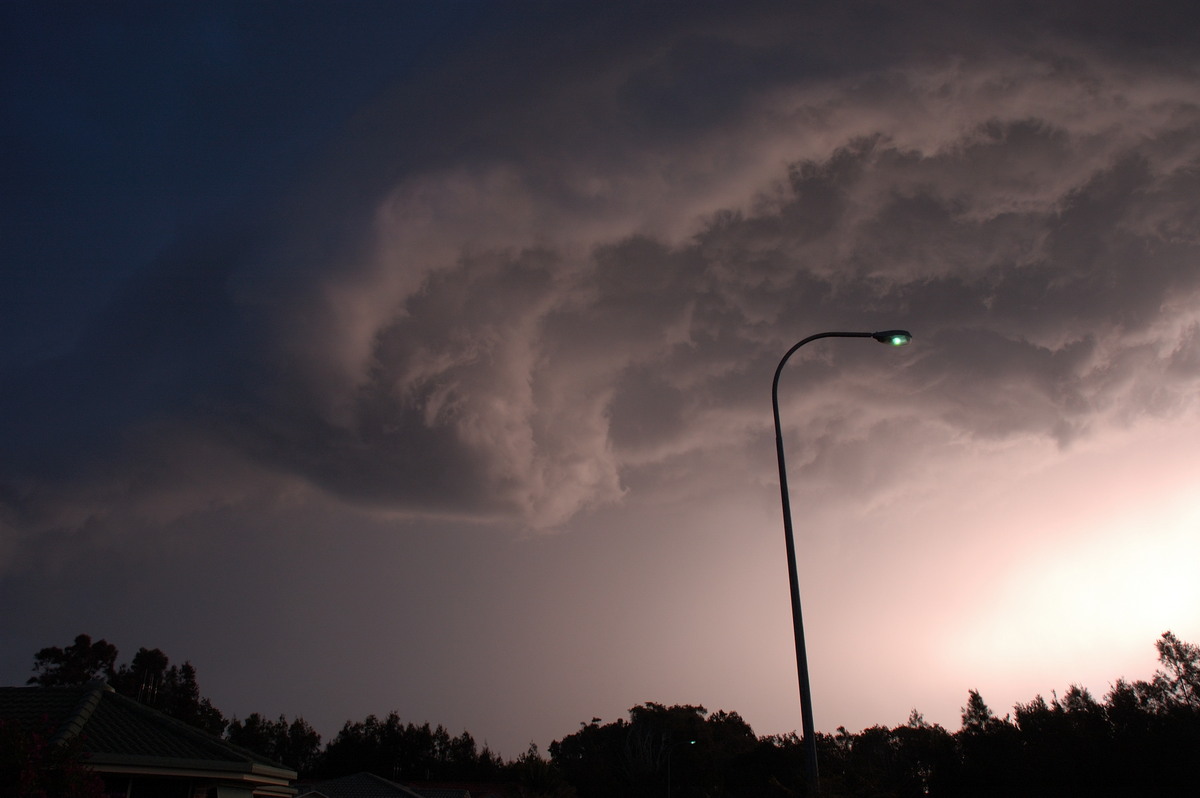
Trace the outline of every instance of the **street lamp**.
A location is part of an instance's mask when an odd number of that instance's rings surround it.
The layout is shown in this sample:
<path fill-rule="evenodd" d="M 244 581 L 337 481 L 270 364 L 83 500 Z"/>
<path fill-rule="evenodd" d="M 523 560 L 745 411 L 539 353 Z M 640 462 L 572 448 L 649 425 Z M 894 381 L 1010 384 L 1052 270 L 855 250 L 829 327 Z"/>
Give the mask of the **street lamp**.
<path fill-rule="evenodd" d="M 786 468 L 778 399 L 779 379 L 784 366 L 792 355 L 801 347 L 817 339 L 834 337 L 849 338 L 870 338 L 891 346 L 903 346 L 911 341 L 911 334 L 904 330 L 887 330 L 874 332 L 824 332 L 807 337 L 790 348 L 780 361 L 774 375 L 772 395 L 778 465 L 791 597 L 791 601 L 803 728 L 803 738 L 806 750 L 808 777 L 812 794 L 820 794 L 816 742 L 798 580 L 794 538 L 786 473 Z"/>

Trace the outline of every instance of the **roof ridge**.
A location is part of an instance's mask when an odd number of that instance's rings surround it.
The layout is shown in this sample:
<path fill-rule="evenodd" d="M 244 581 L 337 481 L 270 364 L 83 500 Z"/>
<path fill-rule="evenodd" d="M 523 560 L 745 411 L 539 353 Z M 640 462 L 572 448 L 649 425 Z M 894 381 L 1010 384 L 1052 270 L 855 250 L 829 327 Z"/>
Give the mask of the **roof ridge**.
<path fill-rule="evenodd" d="M 85 692 L 68 717 L 58 729 L 51 740 L 51 744 L 61 745 L 76 737 L 86 725 L 99 704 L 104 692 L 116 692 L 105 680 L 96 680 L 84 686 Z"/>

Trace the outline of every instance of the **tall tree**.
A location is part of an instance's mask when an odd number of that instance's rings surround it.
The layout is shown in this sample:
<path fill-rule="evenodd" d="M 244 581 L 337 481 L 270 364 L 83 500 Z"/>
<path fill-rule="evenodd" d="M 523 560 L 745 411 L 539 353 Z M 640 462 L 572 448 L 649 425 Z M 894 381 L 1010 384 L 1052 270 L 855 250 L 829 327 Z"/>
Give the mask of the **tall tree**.
<path fill-rule="evenodd" d="M 1172 632 L 1166 631 L 1156 643 L 1160 663 L 1166 667 L 1165 671 L 1160 670 L 1155 674 L 1154 684 L 1164 704 L 1200 710 L 1200 646 L 1179 640 Z"/>
<path fill-rule="evenodd" d="M 28 679 L 27 684 L 47 687 L 84 684 L 97 679 L 108 679 L 113 677 L 117 648 L 103 639 L 93 642 L 87 634 L 80 634 L 75 639 L 74 643 L 66 648 L 48 647 L 39 650 L 34 656 L 34 676 Z"/>
<path fill-rule="evenodd" d="M 119 693 L 144 703 L 182 721 L 219 736 L 227 725 L 222 713 L 206 698 L 200 695 L 196 671 L 190 662 L 184 662 L 182 666 L 170 666 L 168 656 L 159 649 L 140 648 L 131 662 L 116 668 L 117 648 L 103 639 L 93 642 L 89 635 L 79 634 L 71 646 L 43 648 L 34 655 L 34 669 L 37 674 L 26 683 L 45 687 L 84 684 L 97 679 L 104 679 Z"/>
<path fill-rule="evenodd" d="M 749 757 L 758 744 L 752 730 L 737 713 L 721 711 L 710 715 L 703 706 L 682 705 L 670 706 L 648 702 L 629 709 L 629 721 L 619 720 L 601 727 L 595 719 L 578 732 L 550 745 L 551 760 L 572 784 L 582 798 L 605 795 L 654 796 L 663 794 L 669 786 L 676 795 L 726 794 L 728 790 L 725 777 L 735 771 L 733 763 L 740 758 Z M 738 780 L 746 780 L 745 774 L 739 773 Z"/>
<path fill-rule="evenodd" d="M 323 777 L 334 777 L 365 771 L 393 780 L 486 780 L 499 775 L 502 764 L 498 757 L 486 749 L 478 751 L 473 738 L 465 733 L 453 739 L 441 725 L 403 723 L 395 711 L 382 720 L 373 714 L 359 722 L 347 721 L 341 730 L 326 746 L 318 770 Z"/>
<path fill-rule="evenodd" d="M 143 647 L 138 650 L 130 664 L 121 666 L 109 681 L 116 691 L 145 703 L 153 704 L 163 687 L 165 675 L 169 666 L 169 657 L 159 649 L 148 649 Z"/>
<path fill-rule="evenodd" d="M 275 722 L 265 718 L 258 713 L 251 713 L 243 722 L 235 718 L 230 722 L 226 731 L 226 737 L 232 743 L 293 768 L 303 776 L 311 774 L 315 769 L 320 752 L 321 737 L 304 719 L 298 717 L 290 722 L 281 714 Z"/>
<path fill-rule="evenodd" d="M 553 763 L 541 756 L 537 745 L 531 741 L 528 750 L 510 764 L 508 770 L 515 783 L 516 798 L 576 798 L 576 791 L 564 778 L 561 772 Z"/>
<path fill-rule="evenodd" d="M 194 666 L 188 660 L 180 666 L 172 666 L 165 672 L 163 687 L 158 706 L 165 713 L 214 735 L 220 735 L 225 729 L 227 722 L 220 711 L 214 706 L 208 698 L 201 696 Z"/>
<path fill-rule="evenodd" d="M 999 722 L 978 691 L 971 688 L 969 692 L 967 705 L 961 709 L 962 731 L 971 734 L 981 734 L 992 730 Z"/>

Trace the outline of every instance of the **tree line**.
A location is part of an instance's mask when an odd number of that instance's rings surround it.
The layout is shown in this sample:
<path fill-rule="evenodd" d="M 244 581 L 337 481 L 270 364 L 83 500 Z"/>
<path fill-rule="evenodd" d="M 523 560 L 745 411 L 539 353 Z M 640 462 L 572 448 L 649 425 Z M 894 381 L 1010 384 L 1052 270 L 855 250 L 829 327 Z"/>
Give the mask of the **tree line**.
<path fill-rule="evenodd" d="M 627 718 L 603 724 L 596 718 L 551 744 L 545 757 L 534 744 L 515 760 L 506 761 L 465 732 L 453 737 L 443 727 L 403 722 L 396 712 L 349 722 L 322 747 L 321 738 L 301 717 L 270 719 L 257 714 L 227 720 L 199 691 L 195 670 L 189 663 L 174 667 L 159 649 L 140 649 L 130 663 L 116 667 L 117 650 L 110 644 L 80 634 L 71 646 L 45 648 L 35 654 L 33 684 L 45 686 L 79 684 L 103 677 L 119 692 L 243 747 L 296 769 L 303 777 L 330 778 L 365 771 L 398 781 L 477 781 L 509 784 L 514 795 L 530 798 L 607 798 L 611 796 L 725 796 L 731 798 L 805 795 L 805 754 L 797 734 L 758 736 L 736 712 L 710 712 L 702 706 L 647 703 L 632 707 Z M 957 732 L 927 722 L 915 708 L 904 725 L 816 735 L 824 795 L 905 798 L 909 796 L 1074 795 L 1107 796 L 1194 794 L 1200 782 L 1200 648 L 1166 631 L 1156 643 L 1161 667 L 1148 681 L 1118 680 L 1101 700 L 1079 685 L 1049 699 L 1039 695 L 1000 718 L 975 690 L 969 691 Z"/>

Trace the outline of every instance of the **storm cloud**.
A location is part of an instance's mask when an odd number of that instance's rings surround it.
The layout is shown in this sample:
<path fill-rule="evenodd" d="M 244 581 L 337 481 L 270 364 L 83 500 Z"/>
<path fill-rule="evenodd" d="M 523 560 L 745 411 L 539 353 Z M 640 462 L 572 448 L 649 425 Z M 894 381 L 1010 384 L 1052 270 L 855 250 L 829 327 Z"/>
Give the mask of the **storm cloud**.
<path fill-rule="evenodd" d="M 536 527 L 559 525 L 587 506 L 622 500 L 624 470 L 719 446 L 730 453 L 757 444 L 767 420 L 753 378 L 803 332 L 828 328 L 912 327 L 921 341 L 918 354 L 886 373 L 897 393 L 889 412 L 921 416 L 971 436 L 1049 435 L 1065 445 L 1095 424 L 1185 411 L 1194 389 L 1199 113 L 1191 72 L 1036 54 L 911 66 L 791 85 L 757 83 L 756 65 L 776 49 L 743 41 L 725 69 L 749 81 L 718 88 L 743 99 L 669 135 L 638 139 L 641 123 L 665 124 L 636 92 L 648 71 L 675 70 L 694 44 L 687 39 L 580 92 L 513 115 L 548 139 L 503 136 L 458 163 L 410 171 L 347 220 L 345 207 L 317 213 L 317 193 L 287 205 L 296 215 L 223 238 L 200 234 L 147 268 L 94 326 L 75 352 L 9 382 L 10 437 L 56 466 L 36 476 L 10 461 L 8 494 L 21 507 L 36 506 L 33 494 L 64 489 L 54 475 L 64 468 L 88 483 L 127 479 L 113 464 L 124 446 L 186 439 L 353 505 L 404 513 L 515 520 Z M 552 124 L 583 104 L 610 136 L 605 149 L 570 124 L 562 141 Z M 404 116 L 386 100 L 358 126 Z M 870 390 L 854 377 L 853 358 L 835 393 Z M 196 458 L 175 448 L 161 454 L 167 471 Z M 213 477 L 197 501 L 226 500 Z M 371 138 L 405 140 L 385 123 Z M 14 487 L 13 477 L 30 477 L 37 489 Z M 82 463 L 78 440 L 97 444 Z"/>

